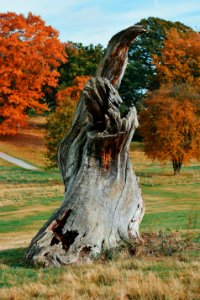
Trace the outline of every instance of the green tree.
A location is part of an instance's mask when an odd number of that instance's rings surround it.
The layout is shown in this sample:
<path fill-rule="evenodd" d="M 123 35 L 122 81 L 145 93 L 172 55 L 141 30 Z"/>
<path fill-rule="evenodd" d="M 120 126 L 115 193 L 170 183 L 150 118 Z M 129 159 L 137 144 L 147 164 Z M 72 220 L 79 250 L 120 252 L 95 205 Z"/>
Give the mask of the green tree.
<path fill-rule="evenodd" d="M 139 109 L 141 108 L 143 99 L 144 99 L 148 91 L 152 91 L 159 88 L 159 79 L 157 75 L 156 67 L 153 63 L 152 55 L 160 55 L 163 47 L 163 43 L 167 33 L 170 29 L 175 27 L 178 32 L 183 32 L 190 31 L 191 28 L 179 22 L 173 22 L 164 20 L 158 18 L 150 17 L 147 19 L 143 19 L 136 25 L 143 25 L 148 31 L 137 37 L 137 39 L 130 48 L 128 53 L 129 63 L 125 75 L 121 84 L 120 90 L 120 94 L 127 107 L 133 104 Z"/>
<path fill-rule="evenodd" d="M 59 144 L 69 129 L 72 122 L 76 107 L 78 101 L 81 93 L 86 83 L 90 77 L 88 76 L 77 76 L 72 83 L 73 86 L 64 88 L 64 89 L 58 91 L 56 95 L 56 109 L 49 115 L 47 119 L 46 130 L 46 140 L 47 152 L 46 154 L 48 167 L 51 168 L 57 167 L 57 149 Z"/>
<path fill-rule="evenodd" d="M 54 112 L 53 112 L 47 117 L 46 132 L 46 137 L 45 135 L 47 150 L 46 155 L 48 168 L 53 168 L 57 167 L 57 150 L 58 146 L 62 139 L 69 129 L 72 122 L 72 121 L 76 106 L 76 102 L 75 102 L 68 97 L 62 103 L 62 104 L 57 106 Z"/>
<path fill-rule="evenodd" d="M 76 43 L 70 42 L 66 44 L 66 51 L 68 58 L 68 59 L 67 63 L 62 64 L 59 69 L 60 75 L 61 75 L 59 79 L 59 87 L 62 88 L 66 87 L 71 86 L 74 79 L 78 76 L 94 76 L 98 65 L 103 56 L 104 52 L 103 46 L 99 45 L 101 44 L 95 46 L 91 44 L 89 46 L 85 46 L 80 43 Z"/>
<path fill-rule="evenodd" d="M 48 100 L 49 107 L 53 110 L 55 109 L 56 103 L 55 101 L 57 92 L 67 87 L 70 87 L 74 85 L 73 80 L 78 76 L 94 76 L 98 65 L 103 56 L 104 52 L 103 46 L 99 44 L 95 46 L 92 44 L 85 46 L 80 43 L 69 42 L 65 44 L 65 51 L 67 55 L 68 59 L 66 63 L 61 64 L 58 70 L 60 74 L 58 87 L 55 89 L 46 89 L 46 97 Z"/>

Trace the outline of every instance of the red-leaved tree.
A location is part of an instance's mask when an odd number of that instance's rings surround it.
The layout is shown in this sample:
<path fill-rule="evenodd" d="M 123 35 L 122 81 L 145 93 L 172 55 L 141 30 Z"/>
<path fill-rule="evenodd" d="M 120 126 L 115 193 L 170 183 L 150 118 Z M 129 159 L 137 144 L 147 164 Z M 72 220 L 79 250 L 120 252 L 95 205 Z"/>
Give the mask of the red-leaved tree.
<path fill-rule="evenodd" d="M 0 14 L 0 134 L 17 134 L 17 128 L 25 124 L 27 109 L 35 109 L 38 113 L 48 108 L 43 98 L 44 94 L 42 89 L 46 86 L 55 87 L 57 84 L 57 79 L 59 74 L 56 70 L 60 63 L 66 61 L 66 55 L 64 50 L 64 46 L 59 40 L 57 31 L 50 26 L 46 26 L 44 21 L 39 17 L 29 13 L 27 17 L 21 14 L 20 15 L 11 12 Z"/>

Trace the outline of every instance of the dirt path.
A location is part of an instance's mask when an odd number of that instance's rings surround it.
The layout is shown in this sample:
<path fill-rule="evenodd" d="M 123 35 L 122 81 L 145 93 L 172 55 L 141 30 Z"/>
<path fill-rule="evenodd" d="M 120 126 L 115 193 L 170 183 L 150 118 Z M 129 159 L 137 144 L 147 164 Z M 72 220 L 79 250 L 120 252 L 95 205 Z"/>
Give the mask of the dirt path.
<path fill-rule="evenodd" d="M 39 170 L 38 168 L 21 160 L 19 159 L 17 159 L 13 157 L 2 152 L 0 152 L 0 158 L 5 160 L 11 163 L 19 166 L 25 169 L 30 170 Z"/>

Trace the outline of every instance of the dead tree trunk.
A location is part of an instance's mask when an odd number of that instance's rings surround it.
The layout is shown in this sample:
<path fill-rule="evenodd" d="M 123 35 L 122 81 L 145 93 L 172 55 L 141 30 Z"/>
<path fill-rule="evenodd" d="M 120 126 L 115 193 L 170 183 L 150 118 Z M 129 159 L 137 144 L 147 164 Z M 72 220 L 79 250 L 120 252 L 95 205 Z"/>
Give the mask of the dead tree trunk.
<path fill-rule="evenodd" d="M 119 109 L 122 101 L 117 91 L 126 67 L 128 47 L 138 34 L 145 30 L 140 27 L 133 26 L 117 34 L 111 39 L 104 58 L 97 70 L 97 77 L 91 79 L 87 84 L 81 96 L 70 132 L 62 141 L 59 147 L 58 158 L 60 168 L 65 186 L 65 194 L 64 201 L 60 208 L 56 211 L 33 239 L 26 253 L 26 258 L 34 264 L 40 264 L 44 266 L 57 266 L 90 259 L 98 255 L 104 249 L 116 247 L 120 241 L 139 236 L 139 226 L 144 213 L 144 206 L 140 188 L 136 177 L 133 172 L 129 157 L 129 148 L 131 140 L 138 123 L 136 110 L 133 106 L 125 117 L 121 117 Z"/>

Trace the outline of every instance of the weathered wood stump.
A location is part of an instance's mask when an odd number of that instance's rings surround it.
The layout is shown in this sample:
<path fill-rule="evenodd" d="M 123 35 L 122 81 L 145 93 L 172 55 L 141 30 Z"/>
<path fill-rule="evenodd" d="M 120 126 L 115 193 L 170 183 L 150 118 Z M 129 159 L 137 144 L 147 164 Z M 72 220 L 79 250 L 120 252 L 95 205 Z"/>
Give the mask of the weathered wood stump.
<path fill-rule="evenodd" d="M 91 79 L 86 85 L 82 93 L 69 134 L 64 138 L 59 146 L 58 157 L 59 164 L 65 186 L 65 197 L 61 207 L 56 211 L 33 239 L 26 253 L 27 260 L 34 264 L 39 264 L 45 266 L 58 266 L 90 259 L 97 256 L 102 250 L 116 247 L 121 240 L 128 240 L 139 235 L 139 226 L 144 213 L 144 206 L 140 188 L 129 159 L 129 148 L 131 140 L 138 123 L 136 110 L 133 106 L 125 117 L 120 116 L 120 106 L 122 102 L 117 90 L 119 86 L 127 64 L 127 53 L 129 45 L 144 29 L 137 26 L 133 26 L 116 34 L 110 41 L 104 58 L 97 69 L 97 77 Z"/>

